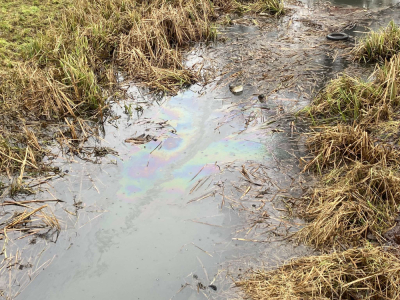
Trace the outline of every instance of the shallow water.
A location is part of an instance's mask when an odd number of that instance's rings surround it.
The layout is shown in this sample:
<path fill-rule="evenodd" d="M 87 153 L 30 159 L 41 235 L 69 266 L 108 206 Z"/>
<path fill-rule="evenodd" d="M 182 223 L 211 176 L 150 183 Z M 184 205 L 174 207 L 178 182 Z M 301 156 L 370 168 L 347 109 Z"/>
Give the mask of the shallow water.
<path fill-rule="evenodd" d="M 150 154 L 158 145 L 158 141 L 139 146 L 126 145 L 123 141 L 137 131 L 134 126 L 128 126 L 134 121 L 125 116 L 119 123 L 120 129 L 111 130 L 106 134 L 113 137 L 108 142 L 119 151 L 116 165 L 102 165 L 72 164 L 63 166 L 71 177 L 71 184 L 66 187 L 63 181 L 54 187 L 64 200 L 77 194 L 85 201 L 94 202 L 99 206 L 107 208 L 107 212 L 79 230 L 70 247 L 64 241 L 47 251 L 47 256 L 57 253 L 57 258 L 21 296 L 31 299 L 109 299 L 113 297 L 132 299 L 171 299 L 185 282 L 193 284 L 192 271 L 206 286 L 210 283 L 218 269 L 218 264 L 243 254 L 260 256 L 266 250 L 264 245 L 232 241 L 232 229 L 241 223 L 236 211 L 225 208 L 221 210 L 217 201 L 209 199 L 187 204 L 192 197 L 189 192 L 193 185 L 191 179 L 205 165 L 200 177 L 219 172 L 216 165 L 235 160 L 243 162 L 249 160 L 268 162 L 272 156 L 254 133 L 235 135 L 236 131 L 243 129 L 243 120 L 238 118 L 214 131 L 228 104 L 215 99 L 216 93 L 209 92 L 202 96 L 189 90 L 166 101 L 163 105 L 146 110 L 141 119 L 148 117 L 157 120 L 168 120 L 177 132 L 163 139 L 162 147 Z M 173 299 L 196 299 L 203 296 L 189 286 Z M 79 191 L 81 173 L 89 173 L 99 192 L 84 183 L 85 188 Z M 281 247 L 280 258 L 294 254 L 291 246 Z M 202 268 L 202 264 L 209 273 L 207 278 Z M 212 224 L 213 226 L 197 223 L 190 220 Z M 269 146 L 273 148 L 274 138 Z M 268 247 L 272 248 L 276 245 L 272 243 Z M 68 251 L 60 251 L 68 246 Z M 206 290 L 207 294 L 214 291 Z"/>
<path fill-rule="evenodd" d="M 81 200 L 87 207 L 76 213 L 81 217 L 67 219 L 63 225 L 67 228 L 56 244 L 48 243 L 38 265 L 54 257 L 53 262 L 39 274 L 35 281 L 22 292 L 18 299 L 173 299 L 211 299 L 226 298 L 223 293 L 229 286 L 230 280 L 222 280 L 219 270 L 227 268 L 224 263 L 241 258 L 247 264 L 256 263 L 258 256 L 273 264 L 294 256 L 310 253 L 310 250 L 279 241 L 260 243 L 242 241 L 233 238 L 248 236 L 241 232 L 249 226 L 246 217 L 249 213 L 234 206 L 221 205 L 221 194 L 201 199 L 202 195 L 219 186 L 229 186 L 238 179 L 238 173 L 225 166 L 230 164 L 238 166 L 256 163 L 265 165 L 269 175 L 282 190 L 292 190 L 290 183 L 299 172 L 298 160 L 290 154 L 304 151 L 292 139 L 288 125 L 293 119 L 283 118 L 275 123 L 273 131 L 262 126 L 266 121 L 273 118 L 277 110 L 295 111 L 307 104 L 310 99 L 288 91 L 272 93 L 267 104 L 257 103 L 258 87 L 254 84 L 246 84 L 242 95 L 232 95 L 227 85 L 213 83 L 204 87 L 194 86 L 174 97 L 151 103 L 133 85 L 127 89 L 134 99 L 113 105 L 114 114 L 122 117 L 105 125 L 105 137 L 99 144 L 118 150 L 118 156 L 108 155 L 101 165 L 78 160 L 66 161 L 59 156 L 58 163 L 69 175 L 52 183 L 51 190 L 55 196 L 68 202 Z M 316 73 L 320 83 L 348 66 L 348 62 L 341 59 L 334 60 L 322 51 L 302 68 L 319 65 L 320 69 Z M 239 25 L 229 29 L 227 33 L 253 41 L 245 45 L 250 51 L 255 39 L 260 39 L 261 32 L 254 27 Z M 124 140 L 143 133 L 156 136 L 158 140 L 142 145 L 132 145 Z M 141 116 L 124 114 L 124 104 L 134 107 L 142 102 L 146 108 Z M 261 37 L 266 44 L 275 42 L 279 34 L 275 31 Z M 206 178 L 216 175 L 196 191 L 190 193 L 197 180 Z M 279 218 L 280 214 L 272 203 L 265 203 L 269 215 Z M 207 286 L 212 283 L 218 286 L 217 293 L 209 288 L 198 290 L 198 281 Z M 209 54 L 214 50 L 225 51 L 228 46 L 219 44 L 208 49 L 204 54 Z M 217 65 L 229 64 L 229 57 L 218 57 Z M 242 192 L 232 192 L 232 198 L 241 199 Z M 263 232 L 249 236 L 263 238 Z M 243 205 L 259 205 L 258 201 Z M 47 193 L 35 195 L 39 199 Z M 285 166 L 290 170 L 285 174 Z"/>
<path fill-rule="evenodd" d="M 380 7 L 390 6 L 399 3 L 399 1 L 397 0 L 333 0 L 331 4 L 338 5 L 347 5 L 365 8 L 365 9 L 382 8 Z"/>
<path fill-rule="evenodd" d="M 400 2 L 398 1 L 400 0 L 331 0 L 330 3 L 337 6 L 346 6 L 361 7 L 365 9 L 373 9 L 385 7 L 394 5 Z M 320 3 L 322 1 L 316 0 L 302 0 L 302 2 L 307 4 L 307 5 L 311 7 L 315 5 L 316 3 Z"/>

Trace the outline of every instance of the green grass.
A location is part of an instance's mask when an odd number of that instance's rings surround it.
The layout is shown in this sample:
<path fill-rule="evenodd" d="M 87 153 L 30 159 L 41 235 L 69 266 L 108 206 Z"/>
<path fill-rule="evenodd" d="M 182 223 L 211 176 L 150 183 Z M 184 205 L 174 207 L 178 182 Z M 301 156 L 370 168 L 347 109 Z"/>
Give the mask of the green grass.
<path fill-rule="evenodd" d="M 312 118 L 315 123 L 338 122 L 347 123 L 351 123 L 355 121 L 362 125 L 375 124 L 383 120 L 389 120 L 393 112 L 398 109 L 400 102 L 400 54 L 395 54 L 390 61 L 386 61 L 383 65 L 377 67 L 374 73 L 371 75 L 369 80 L 363 80 L 359 78 L 353 78 L 347 75 L 340 75 L 337 79 L 331 80 L 326 87 L 305 110 Z"/>
<path fill-rule="evenodd" d="M 17 62 L 23 59 L 23 54 L 30 43 L 34 41 L 38 34 L 52 24 L 59 22 L 58 16 L 62 10 L 66 8 L 71 2 L 70 0 L 8 0 L 4 0 L 0 2 L 0 58 L 0 67 L 11 67 L 15 66 Z"/>
<path fill-rule="evenodd" d="M 366 35 L 366 37 L 357 42 L 355 47 L 352 52 L 358 60 L 366 62 L 372 62 L 389 60 L 393 56 L 400 51 L 400 29 L 398 25 L 392 20 L 387 27 L 379 29 L 378 31 L 372 31 Z"/>

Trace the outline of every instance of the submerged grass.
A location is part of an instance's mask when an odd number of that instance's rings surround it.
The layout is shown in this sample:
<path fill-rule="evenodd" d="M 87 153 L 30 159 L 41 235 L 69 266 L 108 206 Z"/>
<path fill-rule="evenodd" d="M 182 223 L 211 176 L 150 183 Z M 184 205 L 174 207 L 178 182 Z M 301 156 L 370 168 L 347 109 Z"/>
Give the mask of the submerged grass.
<path fill-rule="evenodd" d="M 260 270 L 252 273 L 247 279 L 237 282 L 236 285 L 243 289 L 253 300 L 269 299 L 274 300 L 293 300 L 310 299 L 317 300 L 340 299 L 363 299 L 367 300 L 384 299 L 388 300 L 400 298 L 400 290 L 398 286 L 400 281 L 400 261 L 395 248 L 367 247 L 359 249 L 351 249 L 343 252 L 324 255 L 307 257 L 293 260 L 275 270 L 269 271 Z"/>
<path fill-rule="evenodd" d="M 392 20 L 386 28 L 382 28 L 377 31 L 372 31 L 359 41 L 357 43 L 355 47 L 352 51 L 352 53 L 358 60 L 366 62 L 384 61 L 389 59 L 400 51 L 400 29 L 398 25 Z"/>

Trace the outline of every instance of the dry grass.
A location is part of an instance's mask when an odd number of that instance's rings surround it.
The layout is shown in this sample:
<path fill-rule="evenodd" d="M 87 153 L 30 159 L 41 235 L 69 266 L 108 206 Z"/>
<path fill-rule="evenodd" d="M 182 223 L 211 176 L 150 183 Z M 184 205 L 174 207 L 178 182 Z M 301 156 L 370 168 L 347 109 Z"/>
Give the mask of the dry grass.
<path fill-rule="evenodd" d="M 119 65 L 123 66 L 130 76 L 138 80 L 145 82 L 154 88 L 164 90 L 175 91 L 184 84 L 191 83 L 196 80 L 196 75 L 183 67 L 181 53 L 179 49 L 184 48 L 194 41 L 214 39 L 216 35 L 215 29 L 211 26 L 210 22 L 213 12 L 211 2 L 207 1 L 153 1 L 156 8 L 143 8 L 147 11 L 132 27 L 128 34 L 120 36 L 120 46 L 118 50 L 118 59 Z"/>
<path fill-rule="evenodd" d="M 388 60 L 400 51 L 400 28 L 396 25 L 394 21 L 391 21 L 386 28 L 382 28 L 376 32 L 372 31 L 364 38 L 358 41 L 356 45 L 352 51 L 352 53 L 358 60 L 366 62 L 383 61 Z"/>
<path fill-rule="evenodd" d="M 390 120 L 385 122 L 381 122 L 372 128 L 371 133 L 371 135 L 375 136 L 378 140 L 391 143 L 395 147 L 396 147 L 400 146 L 400 134 L 399 130 L 400 126 L 400 122 L 397 115 L 395 120 Z"/>
<path fill-rule="evenodd" d="M 395 224 L 395 220 L 400 202 L 400 174 L 396 168 L 383 166 L 379 164 L 372 165 L 358 163 L 339 169 L 335 169 L 322 179 L 326 184 L 313 190 L 309 195 L 303 197 L 302 203 L 307 204 L 299 214 L 310 222 L 296 234 L 296 238 L 307 244 L 311 244 L 318 248 L 325 248 L 333 246 L 358 246 L 370 233 L 380 241 L 384 242 L 383 234 Z"/>
<path fill-rule="evenodd" d="M 0 140 L 0 170 L 5 172 L 10 179 L 10 195 L 12 196 L 19 190 L 23 189 L 23 178 L 25 174 L 30 173 L 39 174 L 46 171 L 50 171 L 52 167 L 40 162 L 47 152 L 39 143 L 34 133 L 29 128 L 23 127 L 21 131 L 13 134 L 6 131 L 1 131 Z"/>
<path fill-rule="evenodd" d="M 245 1 L 247 0 L 241 1 L 233 1 L 233 3 L 234 11 L 242 13 L 250 12 L 259 13 L 269 13 L 273 15 L 278 16 L 283 15 L 285 12 L 284 3 L 280 0 L 251 0 Z"/>
<path fill-rule="evenodd" d="M 339 253 L 334 253 L 326 255 L 308 257 L 292 260 L 275 270 L 269 271 L 260 270 L 254 272 L 245 280 L 236 283 L 252 300 L 296 300 L 311 299 L 315 300 L 342 299 L 361 299 L 370 300 L 381 299 L 391 300 L 400 298 L 400 260 L 395 254 L 396 248 L 366 247 L 361 249 L 352 249 Z"/>
<path fill-rule="evenodd" d="M 365 163 L 370 165 L 379 164 L 382 166 L 394 166 L 399 163 L 400 158 L 400 154 L 389 145 L 385 144 L 375 144 L 368 133 L 358 126 L 354 127 L 345 125 L 340 125 L 336 126 L 328 126 L 320 128 L 322 131 L 315 132 L 310 135 L 306 143 L 311 153 L 314 157 L 311 161 L 307 163 L 304 170 L 315 169 L 320 172 L 331 167 L 336 168 L 346 165 L 350 165 L 355 162 Z"/>
<path fill-rule="evenodd" d="M 352 246 L 361 245 L 369 233 L 374 235 L 381 243 L 385 240 L 381 236 L 394 225 L 394 219 L 397 215 L 399 204 L 398 199 L 400 174 L 397 167 L 400 160 L 400 153 L 389 144 L 379 143 L 368 133 L 377 131 L 384 120 L 388 123 L 399 106 L 400 94 L 398 90 L 400 74 L 400 56 L 396 54 L 382 65 L 377 67 L 369 82 L 365 82 L 344 75 L 331 82 L 312 104 L 309 110 L 315 122 L 336 121 L 338 125 L 320 127 L 309 135 L 307 145 L 313 157 L 306 165 L 304 170 L 315 170 L 321 175 L 326 174 L 321 178 L 325 183 L 301 199 L 304 205 L 299 212 L 309 223 L 297 233 L 297 238 L 307 244 L 322 248 L 340 245 Z M 355 125 L 341 125 L 351 122 Z"/>
<path fill-rule="evenodd" d="M 339 125 L 331 127 L 323 127 L 320 132 L 313 132 L 307 141 L 307 145 L 314 158 L 305 166 L 305 170 L 318 170 L 320 174 L 326 174 L 321 178 L 324 184 L 316 188 L 301 199 L 303 206 L 298 212 L 304 218 L 310 222 L 302 229 L 296 233 L 296 237 L 307 244 L 311 244 L 318 248 L 324 248 L 336 245 L 359 245 L 371 232 L 378 240 L 383 241 L 382 235 L 394 225 L 394 220 L 397 215 L 399 204 L 399 194 L 400 174 L 397 167 L 400 160 L 400 153 L 387 144 L 374 142 L 366 131 L 359 127 Z"/>
<path fill-rule="evenodd" d="M 320 248 L 335 246 L 360 246 L 370 233 L 383 243 L 382 235 L 394 225 L 394 220 L 398 213 L 400 174 L 398 170 L 400 159 L 400 153 L 389 144 L 377 142 L 368 132 L 376 133 L 383 123 L 389 124 L 394 113 L 398 110 L 400 101 L 399 87 L 400 83 L 400 54 L 395 54 L 381 66 L 377 66 L 369 80 L 365 81 L 344 75 L 330 82 L 323 92 L 318 95 L 308 110 L 315 123 L 334 122 L 337 126 L 322 126 L 308 136 L 307 145 L 313 157 L 306 165 L 304 170 L 315 170 L 322 176 L 323 183 L 302 198 L 303 207 L 298 212 L 310 222 L 296 234 L 297 239 Z"/>

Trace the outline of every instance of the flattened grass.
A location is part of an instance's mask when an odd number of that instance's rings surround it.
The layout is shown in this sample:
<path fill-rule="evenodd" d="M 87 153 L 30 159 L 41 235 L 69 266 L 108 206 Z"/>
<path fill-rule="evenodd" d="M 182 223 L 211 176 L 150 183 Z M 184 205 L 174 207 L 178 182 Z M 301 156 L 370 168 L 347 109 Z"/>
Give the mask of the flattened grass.
<path fill-rule="evenodd" d="M 400 290 L 398 286 L 400 281 L 400 262 L 395 248 L 367 247 L 359 249 L 351 249 L 343 252 L 295 259 L 272 271 L 259 270 L 254 272 L 246 279 L 235 283 L 254 300 L 299 300 L 308 299 L 317 300 L 340 299 L 360 299 L 371 300 L 380 299 L 391 300 L 400 298 Z"/>
<path fill-rule="evenodd" d="M 306 143 L 309 150 L 314 157 L 305 167 L 304 170 L 312 169 L 321 172 L 331 168 L 337 168 L 350 165 L 356 162 L 371 164 L 379 164 L 383 166 L 394 166 L 400 163 L 400 153 L 389 145 L 385 144 L 376 144 L 369 134 L 359 126 L 338 125 L 336 126 L 327 126 L 318 128 L 322 130 L 311 133 Z"/>

